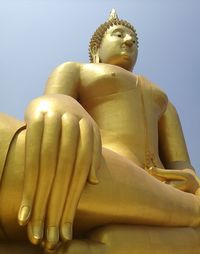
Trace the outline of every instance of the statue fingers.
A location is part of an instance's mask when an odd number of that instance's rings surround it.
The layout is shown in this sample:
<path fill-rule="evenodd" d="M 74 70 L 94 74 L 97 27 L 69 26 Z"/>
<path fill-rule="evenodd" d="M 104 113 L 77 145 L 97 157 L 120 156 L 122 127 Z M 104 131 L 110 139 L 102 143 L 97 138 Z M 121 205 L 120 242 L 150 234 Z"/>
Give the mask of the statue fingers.
<path fill-rule="evenodd" d="M 51 112 L 45 113 L 44 122 L 44 126 L 42 144 L 41 151 L 40 166 L 38 183 L 36 196 L 35 198 L 33 210 L 29 227 L 28 228 L 28 234 L 30 241 L 34 244 L 38 244 L 42 240 L 44 231 L 44 219 L 48 203 L 48 201 L 54 178 L 56 172 L 57 162 L 57 154 L 60 135 L 60 124 L 61 126 L 60 120 L 57 114 Z"/>
<path fill-rule="evenodd" d="M 99 168 L 101 163 L 102 155 L 102 150 L 101 137 L 98 126 L 97 128 L 95 125 L 93 128 L 93 146 L 92 157 L 92 161 L 91 168 L 89 173 L 88 180 L 91 184 L 97 184 L 99 182 L 97 176 L 97 171 Z"/>
<path fill-rule="evenodd" d="M 154 167 L 151 170 L 153 175 L 161 177 L 168 180 L 183 180 L 185 179 L 185 175 L 181 170 L 165 169 Z"/>
<path fill-rule="evenodd" d="M 65 206 L 61 222 L 61 236 L 63 241 L 72 240 L 72 226 L 79 199 L 80 199 L 81 194 L 86 183 L 91 165 L 92 160 L 93 144 L 93 133 L 91 123 L 87 120 L 83 118 L 79 121 L 80 129 L 80 134 L 78 147 L 75 165 L 74 169 L 68 196 L 67 197 Z"/>
<path fill-rule="evenodd" d="M 38 177 L 39 171 L 40 158 L 41 144 L 43 134 L 43 130 L 44 122 L 43 115 L 42 113 L 38 113 L 38 114 L 33 117 L 35 118 L 30 119 L 27 125 L 26 133 L 25 150 L 25 162 L 24 183 L 22 200 L 18 214 L 18 221 L 20 225 L 26 225 L 29 220 L 32 210 L 32 208 L 37 188 Z"/>
<path fill-rule="evenodd" d="M 48 206 L 46 225 L 46 233 L 45 248 L 50 250 L 56 248 L 59 240 L 59 226 L 62 216 L 65 203 L 69 190 L 69 188 L 74 168 L 74 165 L 76 157 L 79 137 L 79 122 L 77 118 L 67 113 L 62 116 L 62 129 L 61 133 L 59 153 L 56 174 Z"/>
<path fill-rule="evenodd" d="M 187 181 L 185 180 L 175 180 L 171 181 L 168 181 L 167 184 L 172 186 L 177 189 L 184 191 L 188 191 L 187 190 L 188 185 L 187 187 Z"/>

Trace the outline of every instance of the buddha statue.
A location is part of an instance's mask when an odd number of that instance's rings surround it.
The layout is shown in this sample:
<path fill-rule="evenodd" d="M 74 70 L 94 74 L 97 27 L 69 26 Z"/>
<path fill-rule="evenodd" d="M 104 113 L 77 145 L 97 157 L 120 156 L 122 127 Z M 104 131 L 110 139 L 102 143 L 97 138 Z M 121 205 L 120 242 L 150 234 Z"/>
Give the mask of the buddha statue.
<path fill-rule="evenodd" d="M 0 174 L 1 178 L 0 197 L 0 235 L 1 239 L 0 250 L 4 253 L 42 253 L 46 250 L 59 254 L 105 254 L 152 253 L 183 254 L 200 253 L 200 181 L 191 165 L 179 119 L 176 109 L 162 90 L 144 77 L 132 72 L 138 53 L 138 40 L 135 28 L 126 21 L 119 19 L 116 13 L 113 9 L 109 19 L 96 30 L 90 42 L 90 63 L 84 64 L 73 62 L 63 63 L 54 70 L 48 79 L 44 95 L 33 100 L 26 109 L 24 123 L 2 113 L 0 125 L 1 147 Z"/>

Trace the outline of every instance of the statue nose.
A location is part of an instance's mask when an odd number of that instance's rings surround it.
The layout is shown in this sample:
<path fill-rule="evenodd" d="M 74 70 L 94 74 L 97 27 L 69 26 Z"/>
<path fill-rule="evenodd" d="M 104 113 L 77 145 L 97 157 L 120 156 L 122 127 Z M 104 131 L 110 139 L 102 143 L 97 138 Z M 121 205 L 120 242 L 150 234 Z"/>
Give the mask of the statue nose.
<path fill-rule="evenodd" d="M 132 40 L 128 40 L 124 43 L 128 46 L 131 47 L 133 45 L 133 41 Z"/>
<path fill-rule="evenodd" d="M 133 39 L 130 35 L 126 35 L 124 39 L 125 46 L 126 45 L 130 47 L 132 46 L 134 42 L 133 43 Z"/>

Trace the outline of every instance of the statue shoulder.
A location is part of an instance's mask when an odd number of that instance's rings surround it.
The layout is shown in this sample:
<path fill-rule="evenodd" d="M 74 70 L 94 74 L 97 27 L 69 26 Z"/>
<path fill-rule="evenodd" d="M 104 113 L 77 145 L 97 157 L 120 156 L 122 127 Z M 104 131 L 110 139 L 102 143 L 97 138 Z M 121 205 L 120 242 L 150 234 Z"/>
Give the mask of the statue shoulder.
<path fill-rule="evenodd" d="M 67 71 L 71 70 L 76 71 L 80 71 L 81 66 L 84 64 L 77 62 L 66 61 L 68 62 L 65 62 L 57 66 L 57 67 L 53 70 L 57 72 L 58 71 Z"/>
<path fill-rule="evenodd" d="M 83 64 L 76 62 L 64 62 L 55 68 L 51 73 L 47 80 L 45 90 L 45 94 L 57 94 L 57 93 L 69 95 L 75 98 L 78 96 L 78 88 L 80 81 L 80 71 L 81 67 Z"/>
<path fill-rule="evenodd" d="M 166 112 L 167 114 L 172 116 L 176 118 L 179 118 L 178 113 L 176 108 L 170 100 L 168 103 L 168 104 Z"/>
<path fill-rule="evenodd" d="M 52 77 L 59 76 L 66 77 L 64 76 L 70 77 L 68 76 L 72 77 L 74 74 L 79 79 L 82 74 L 80 73 L 90 72 L 92 67 L 93 70 L 95 64 L 89 63 L 84 63 L 68 61 L 57 66 L 52 72 L 50 76 L 50 78 Z"/>

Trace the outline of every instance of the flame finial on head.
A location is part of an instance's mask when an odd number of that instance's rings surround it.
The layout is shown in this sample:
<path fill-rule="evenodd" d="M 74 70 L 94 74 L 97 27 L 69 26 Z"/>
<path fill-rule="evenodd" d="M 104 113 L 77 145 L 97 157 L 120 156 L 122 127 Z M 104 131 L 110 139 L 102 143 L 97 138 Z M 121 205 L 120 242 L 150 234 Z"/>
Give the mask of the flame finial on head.
<path fill-rule="evenodd" d="M 119 20 L 116 10 L 113 8 L 110 13 L 108 20 L 108 21 Z"/>

